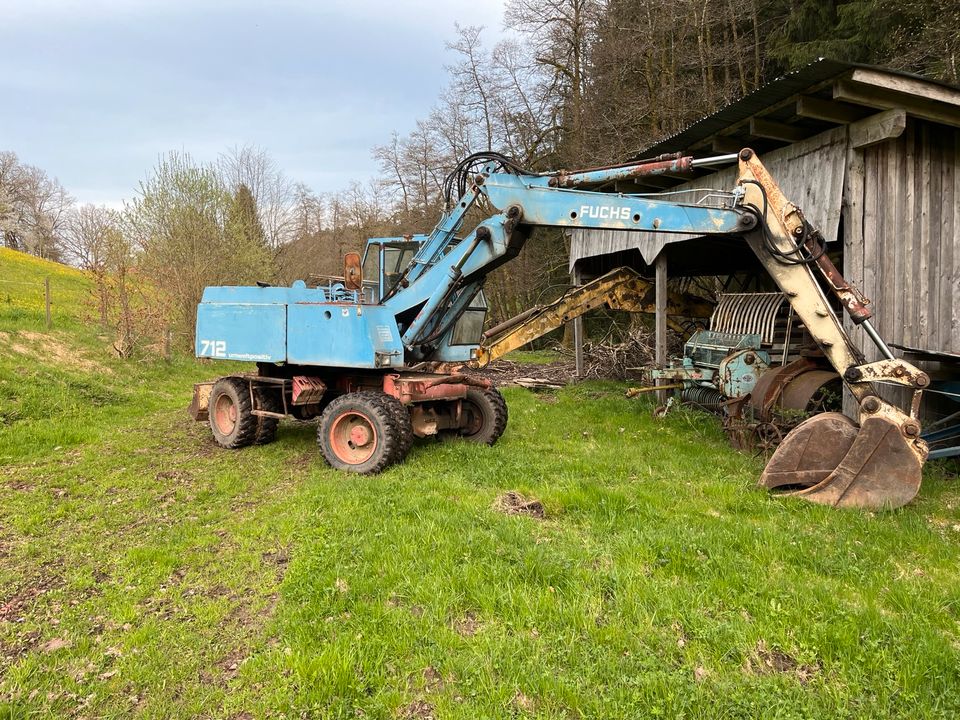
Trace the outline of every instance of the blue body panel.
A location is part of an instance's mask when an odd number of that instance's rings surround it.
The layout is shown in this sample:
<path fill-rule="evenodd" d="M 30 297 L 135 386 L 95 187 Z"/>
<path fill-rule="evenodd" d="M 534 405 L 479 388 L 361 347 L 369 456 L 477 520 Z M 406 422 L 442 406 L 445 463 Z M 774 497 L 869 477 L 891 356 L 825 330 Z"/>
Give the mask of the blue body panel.
<path fill-rule="evenodd" d="M 324 289 L 311 289 L 299 282 L 292 287 L 207 287 L 197 310 L 196 356 L 249 361 L 357 368 L 400 367 L 403 363 L 403 348 L 393 312 L 382 306 L 327 301 Z"/>
<path fill-rule="evenodd" d="M 281 303 L 267 304 L 204 302 L 198 305 L 195 354 L 200 357 L 262 362 L 284 362 L 286 358 L 286 305 Z"/>
<path fill-rule="evenodd" d="M 294 304 L 288 305 L 287 363 L 353 368 L 399 367 L 403 365 L 403 349 L 395 317 L 386 307 L 374 305 L 320 304 Z"/>

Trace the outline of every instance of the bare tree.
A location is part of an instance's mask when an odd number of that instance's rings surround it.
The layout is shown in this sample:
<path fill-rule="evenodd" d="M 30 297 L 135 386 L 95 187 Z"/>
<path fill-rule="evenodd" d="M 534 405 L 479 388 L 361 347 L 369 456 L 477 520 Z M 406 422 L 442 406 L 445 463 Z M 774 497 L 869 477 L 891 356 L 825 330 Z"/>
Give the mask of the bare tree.
<path fill-rule="evenodd" d="M 52 260 L 61 260 L 60 235 L 64 227 L 67 212 L 74 200 L 59 182 L 38 168 L 20 163 L 15 153 L 3 152 L 0 156 L 0 229 L 6 246 Z"/>
<path fill-rule="evenodd" d="M 110 233 L 116 230 L 118 222 L 118 213 L 108 207 L 85 204 L 70 209 L 65 218 L 62 236 L 63 248 L 67 259 L 82 269 L 93 270 L 103 267 L 106 262 L 107 245 L 110 239 Z"/>
<path fill-rule="evenodd" d="M 577 164 L 585 161 L 585 126 L 586 108 L 585 97 L 588 80 L 589 56 L 603 8 L 601 0 L 510 0 L 506 6 L 505 23 L 526 37 L 534 53 L 535 61 L 551 71 L 556 81 L 557 98 L 562 107 L 565 150 L 568 161 Z"/>
<path fill-rule="evenodd" d="M 256 202 L 259 219 L 263 226 L 268 244 L 274 251 L 292 238 L 294 220 L 292 214 L 295 185 L 281 170 L 275 160 L 262 148 L 247 145 L 232 147 L 218 157 L 217 167 L 228 187 L 234 192 L 241 186 L 247 186 Z"/>

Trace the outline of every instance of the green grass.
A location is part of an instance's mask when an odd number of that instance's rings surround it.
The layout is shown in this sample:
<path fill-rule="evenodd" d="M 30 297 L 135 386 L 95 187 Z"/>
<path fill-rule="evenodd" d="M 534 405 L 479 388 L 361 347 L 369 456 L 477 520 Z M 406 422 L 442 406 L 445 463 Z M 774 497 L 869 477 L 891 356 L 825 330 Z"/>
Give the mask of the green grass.
<path fill-rule="evenodd" d="M 815 718 L 955 717 L 960 710 L 960 498 L 947 466 L 930 464 L 922 493 L 909 507 L 887 514 L 841 512 L 771 496 L 753 486 L 762 462 L 729 450 L 717 420 L 685 410 L 654 421 L 649 404 L 625 399 L 619 383 L 591 383 L 543 394 L 506 389 L 512 421 L 493 449 L 460 442 L 417 444 L 405 464 L 366 479 L 326 469 L 316 452 L 312 425 L 283 423 L 275 444 L 222 452 L 185 413 L 192 382 L 225 371 L 221 365 L 115 361 L 83 319 L 58 318 L 52 336 L 100 370 L 9 351 L 11 342 L 43 348 L 48 336 L 0 317 L 1 408 L 18 407 L 0 431 L 0 718 L 521 717 Z M 492 507 L 506 489 L 542 500 L 547 519 L 503 515 Z M 6 277 L 21 270 L 15 260 L 0 258 Z"/>

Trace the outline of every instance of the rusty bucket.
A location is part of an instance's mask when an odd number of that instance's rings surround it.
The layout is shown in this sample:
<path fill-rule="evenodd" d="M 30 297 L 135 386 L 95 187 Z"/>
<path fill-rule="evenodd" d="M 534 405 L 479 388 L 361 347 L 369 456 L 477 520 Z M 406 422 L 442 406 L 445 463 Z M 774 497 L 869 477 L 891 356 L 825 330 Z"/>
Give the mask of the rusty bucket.
<path fill-rule="evenodd" d="M 897 423 L 881 415 L 867 417 L 859 427 L 843 414 L 830 412 L 817 415 L 806 420 L 789 433 L 772 456 L 758 483 L 765 488 L 784 490 L 787 494 L 825 505 L 877 510 L 898 508 L 912 500 L 919 491 L 925 448 L 921 442 L 906 437 Z"/>

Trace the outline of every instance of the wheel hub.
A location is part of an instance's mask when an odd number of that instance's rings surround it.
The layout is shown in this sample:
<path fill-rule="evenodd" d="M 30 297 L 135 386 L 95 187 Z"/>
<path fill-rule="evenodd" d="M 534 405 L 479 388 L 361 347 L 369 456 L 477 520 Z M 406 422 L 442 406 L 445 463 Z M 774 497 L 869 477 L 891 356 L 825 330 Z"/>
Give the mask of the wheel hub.
<path fill-rule="evenodd" d="M 345 463 L 356 465 L 362 464 L 372 457 L 377 448 L 379 439 L 373 422 L 363 413 L 353 410 L 344 412 L 334 420 L 330 427 L 329 435 L 330 447 L 339 459 Z"/>
<path fill-rule="evenodd" d="M 350 432 L 350 443 L 355 447 L 361 447 L 367 445 L 372 438 L 369 428 L 364 425 L 355 425 Z"/>
<path fill-rule="evenodd" d="M 214 417 L 217 428 L 219 432 L 226 436 L 230 435 L 233 431 L 236 425 L 238 414 L 236 405 L 231 397 L 225 394 L 222 394 L 216 399 L 214 411 Z"/>

